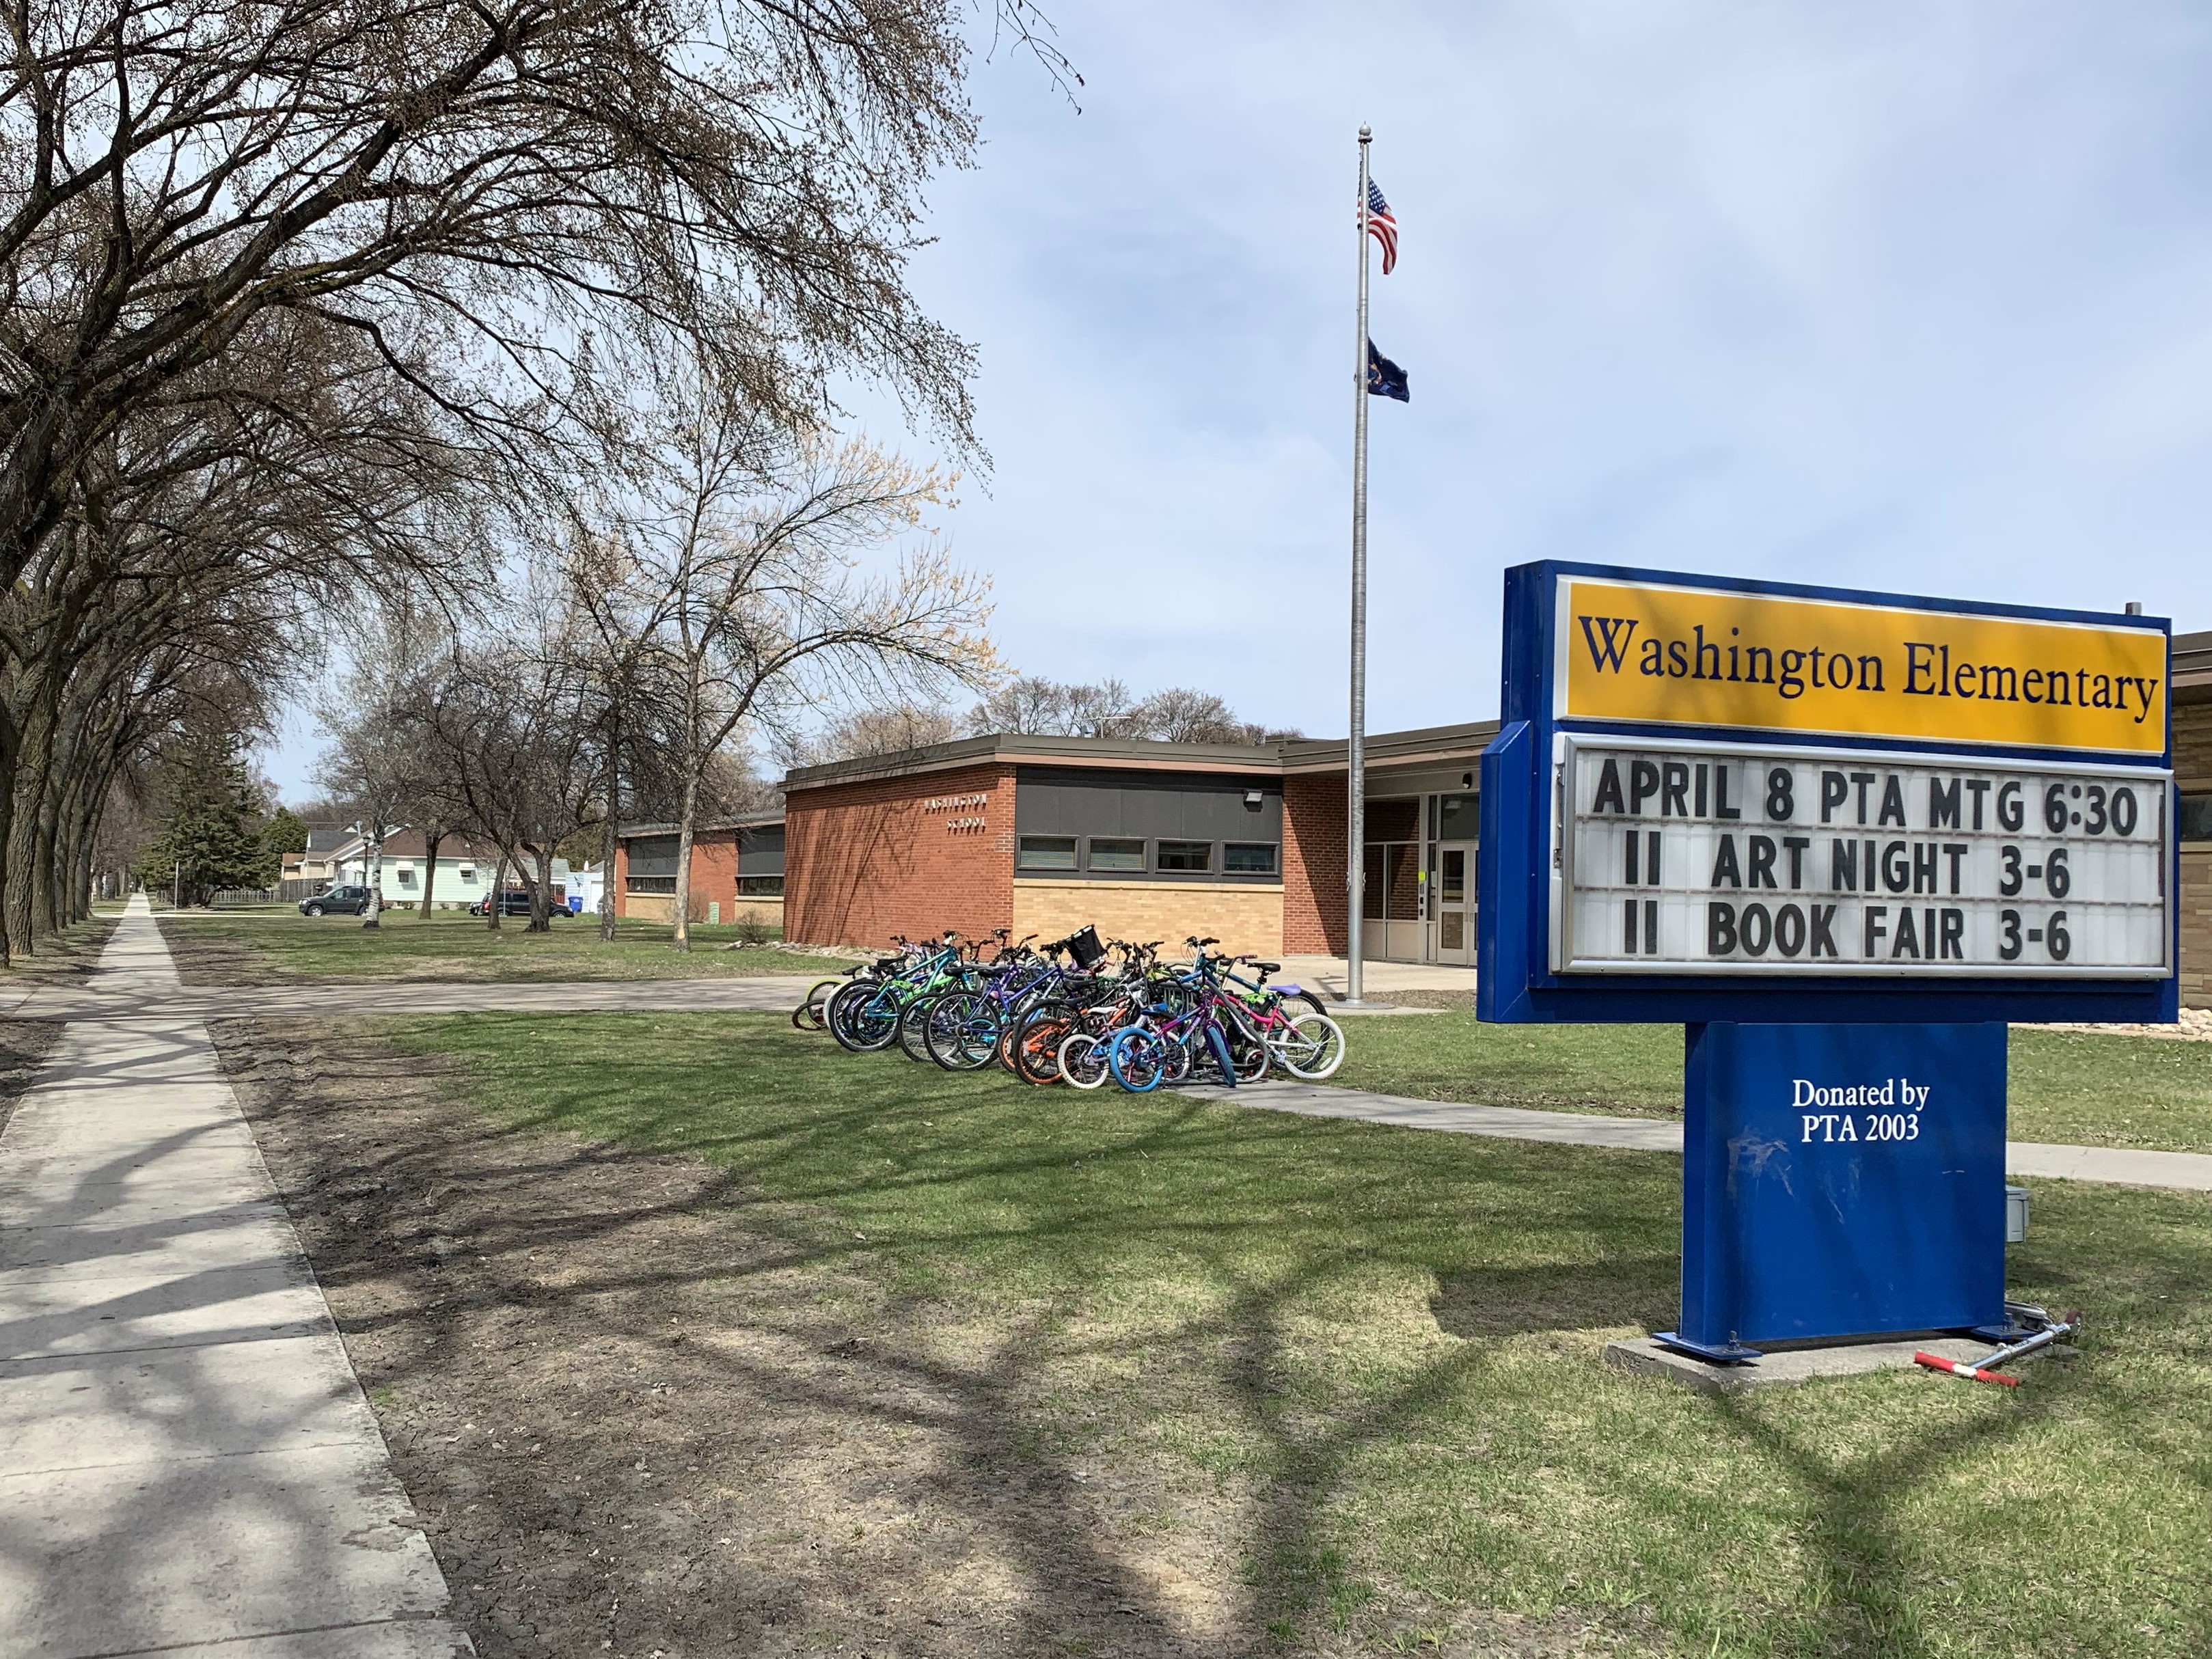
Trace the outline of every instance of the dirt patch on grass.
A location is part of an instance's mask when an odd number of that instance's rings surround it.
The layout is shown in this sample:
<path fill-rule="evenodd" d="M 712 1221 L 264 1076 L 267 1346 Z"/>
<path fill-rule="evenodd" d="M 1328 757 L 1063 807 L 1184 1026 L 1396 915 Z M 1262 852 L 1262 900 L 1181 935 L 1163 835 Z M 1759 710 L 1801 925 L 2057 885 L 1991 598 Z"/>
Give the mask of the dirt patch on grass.
<path fill-rule="evenodd" d="M 188 985 L 246 987 L 270 982 L 269 958 L 264 953 L 228 934 L 197 927 L 189 921 L 176 921 L 157 916 L 161 935 L 183 982 Z"/>
<path fill-rule="evenodd" d="M 113 915 L 100 915 L 71 926 L 64 933 L 40 938 L 32 954 L 15 954 L 0 972 L 0 989 L 10 984 L 24 985 L 67 982 L 84 978 L 95 969 L 119 919 Z"/>
<path fill-rule="evenodd" d="M 0 1020 L 0 1131 L 3 1131 L 18 1102 L 41 1064 L 58 1042 L 62 1030 L 60 1024 L 33 1021 Z"/>
<path fill-rule="evenodd" d="M 1405 1590 L 1325 1632 L 1273 1618 L 1253 1576 L 1269 1505 L 1249 1474 L 1165 1471 L 1120 1455 L 1110 1425 L 1125 1405 L 1105 1375 L 1043 1405 L 1030 1391 L 1040 1351 L 1083 1346 L 1044 1310 L 1016 1306 L 988 1321 L 893 1286 L 861 1237 L 758 1203 L 732 1176 L 689 1157 L 656 1155 L 500 1123 L 459 1101 L 459 1079 L 351 1028 L 234 1022 L 211 1028 L 381 1421 L 401 1478 L 453 1587 L 455 1609 L 484 1655 L 780 1656 L 840 1652 L 909 1658 L 1091 1654 L 1156 1659 L 1271 1653 L 1568 1654 L 1648 1650 L 1619 1633 L 1439 1606 Z"/>

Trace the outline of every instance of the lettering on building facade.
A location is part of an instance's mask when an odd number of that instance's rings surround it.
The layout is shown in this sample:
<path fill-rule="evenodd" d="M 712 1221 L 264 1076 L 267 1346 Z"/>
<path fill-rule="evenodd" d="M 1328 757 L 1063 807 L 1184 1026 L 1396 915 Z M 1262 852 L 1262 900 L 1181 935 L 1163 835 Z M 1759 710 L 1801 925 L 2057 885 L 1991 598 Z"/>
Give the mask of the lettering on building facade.
<path fill-rule="evenodd" d="M 945 819 L 945 829 L 949 834 L 972 834 L 988 830 L 988 817 L 983 811 L 969 810 L 987 807 L 989 792 L 977 792 L 967 793 L 925 799 L 921 805 L 926 814 L 951 813 L 957 815 Z"/>

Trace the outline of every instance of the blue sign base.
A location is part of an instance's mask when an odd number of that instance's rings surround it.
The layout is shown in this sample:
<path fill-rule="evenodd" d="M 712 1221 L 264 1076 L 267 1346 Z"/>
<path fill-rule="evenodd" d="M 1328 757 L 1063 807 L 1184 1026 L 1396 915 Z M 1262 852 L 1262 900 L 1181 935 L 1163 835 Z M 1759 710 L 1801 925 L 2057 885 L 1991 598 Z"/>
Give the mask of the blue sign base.
<path fill-rule="evenodd" d="M 1680 1328 L 1659 1339 L 1711 1358 L 1750 1359 L 1758 1343 L 1860 1337 L 2004 1325 L 2005 1024 L 1759 1024 L 1715 1022 L 1686 1027 L 1683 1269 Z"/>

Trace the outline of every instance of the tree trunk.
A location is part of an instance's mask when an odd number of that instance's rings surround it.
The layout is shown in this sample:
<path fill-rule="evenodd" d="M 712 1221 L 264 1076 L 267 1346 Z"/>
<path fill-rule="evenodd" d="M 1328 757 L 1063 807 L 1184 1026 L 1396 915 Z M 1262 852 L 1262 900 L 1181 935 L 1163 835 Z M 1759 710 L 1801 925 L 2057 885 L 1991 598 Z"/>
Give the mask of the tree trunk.
<path fill-rule="evenodd" d="M 551 868 L 556 851 L 550 842 L 542 844 L 537 851 L 538 877 L 532 896 L 532 912 L 530 927 L 532 932 L 550 932 L 551 905 L 550 894 Z"/>
<path fill-rule="evenodd" d="M 371 862 L 368 873 L 368 898 L 362 924 L 364 929 L 380 929 L 382 907 L 381 878 L 385 826 L 380 822 L 376 826 L 370 856 Z"/>
<path fill-rule="evenodd" d="M 619 767 L 620 720 L 617 715 L 610 723 L 605 784 L 606 804 L 602 846 L 602 879 L 598 919 L 601 942 L 612 942 L 616 936 L 617 862 L 619 848 Z"/>
<path fill-rule="evenodd" d="M 487 908 L 487 926 L 489 930 L 497 931 L 501 926 L 501 913 L 507 861 L 503 851 L 495 862 L 493 882 L 488 890 Z"/>
<path fill-rule="evenodd" d="M 426 852 L 423 890 L 420 908 L 421 918 L 427 921 L 431 916 L 439 848 L 443 838 L 443 831 L 434 824 L 424 829 Z"/>
<path fill-rule="evenodd" d="M 35 952 L 35 908 L 40 889 L 36 869 L 40 831 L 50 774 L 54 726 L 45 695 L 40 691 L 21 726 L 24 739 L 19 750 L 5 845 L 6 886 L 3 910 L 9 954 L 28 956 Z"/>
<path fill-rule="evenodd" d="M 65 924 L 63 912 L 65 887 L 61 830 L 62 800 L 58 792 L 49 789 L 50 799 L 42 805 L 38 819 L 36 923 L 40 931 L 50 935 L 58 934 Z"/>
<path fill-rule="evenodd" d="M 680 810 L 672 913 L 673 923 L 672 942 L 675 949 L 686 953 L 690 951 L 689 902 L 690 886 L 690 879 L 697 797 L 697 769 L 688 769 Z"/>

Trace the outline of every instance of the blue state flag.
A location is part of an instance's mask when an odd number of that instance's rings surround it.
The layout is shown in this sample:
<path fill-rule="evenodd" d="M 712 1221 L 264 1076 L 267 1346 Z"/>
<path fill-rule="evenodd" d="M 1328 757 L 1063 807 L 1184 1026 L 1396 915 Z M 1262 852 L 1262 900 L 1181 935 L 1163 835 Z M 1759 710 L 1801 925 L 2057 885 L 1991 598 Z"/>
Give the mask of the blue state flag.
<path fill-rule="evenodd" d="M 1370 338 L 1367 343 L 1366 392 L 1370 395 L 1388 398 L 1410 403 L 1408 376 L 1406 371 L 1378 351 Z"/>

